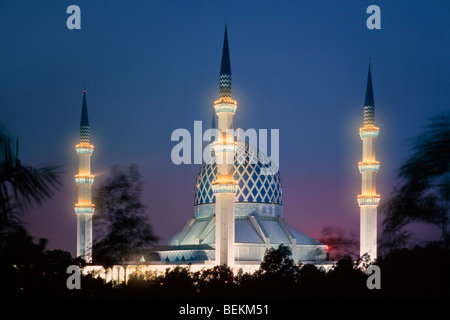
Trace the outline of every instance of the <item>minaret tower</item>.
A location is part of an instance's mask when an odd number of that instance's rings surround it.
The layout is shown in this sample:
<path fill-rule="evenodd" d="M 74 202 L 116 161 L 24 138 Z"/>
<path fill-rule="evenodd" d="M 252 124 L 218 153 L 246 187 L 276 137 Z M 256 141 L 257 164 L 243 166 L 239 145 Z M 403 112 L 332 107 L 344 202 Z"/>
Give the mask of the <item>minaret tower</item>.
<path fill-rule="evenodd" d="M 364 109 L 364 126 L 358 131 L 363 142 L 362 162 L 359 162 L 359 170 L 362 176 L 362 192 L 358 197 L 358 202 L 360 209 L 360 256 L 367 253 L 372 261 L 377 258 L 377 210 L 380 200 L 380 196 L 376 192 L 376 175 L 380 166 L 375 157 L 375 141 L 379 133 L 379 128 L 375 126 L 375 108 L 372 84 L 371 68 L 369 63 L 369 67 Z"/>
<path fill-rule="evenodd" d="M 91 202 L 91 188 L 95 177 L 91 175 L 90 160 L 94 148 L 89 141 L 89 125 L 86 98 L 86 90 L 83 90 L 83 97 L 81 118 L 80 125 L 80 144 L 76 145 L 76 150 L 79 160 L 79 173 L 75 175 L 75 179 L 78 189 L 78 202 L 74 208 L 77 218 L 77 256 L 84 258 L 86 262 L 91 263 L 92 261 L 92 217 L 94 213 L 94 206 Z"/>
<path fill-rule="evenodd" d="M 214 108 L 218 118 L 217 127 L 219 131 L 219 139 L 213 144 L 217 165 L 217 177 L 212 187 L 215 197 L 215 259 L 217 265 L 226 265 L 232 269 L 234 266 L 235 254 L 234 250 L 235 236 L 234 212 L 235 208 L 235 195 L 238 185 L 234 178 L 234 160 L 235 148 L 233 132 L 233 119 L 237 106 L 237 102 L 232 99 L 231 90 L 231 70 L 227 32 L 227 28 L 225 25 L 225 30 L 220 75 L 220 91 L 219 100 L 214 102 Z"/>

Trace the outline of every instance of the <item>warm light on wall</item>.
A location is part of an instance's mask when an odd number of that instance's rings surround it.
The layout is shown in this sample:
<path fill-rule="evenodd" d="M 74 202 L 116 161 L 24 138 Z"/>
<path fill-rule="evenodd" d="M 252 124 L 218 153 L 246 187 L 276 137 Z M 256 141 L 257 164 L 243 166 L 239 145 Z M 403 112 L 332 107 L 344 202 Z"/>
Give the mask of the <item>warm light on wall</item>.
<path fill-rule="evenodd" d="M 218 100 L 214 101 L 215 106 L 216 105 L 223 104 L 232 104 L 237 105 L 237 104 L 236 100 L 234 100 L 231 98 L 225 97 L 223 97 Z"/>
<path fill-rule="evenodd" d="M 233 179 L 231 179 L 225 176 L 220 176 L 212 183 L 213 185 L 222 184 L 232 184 L 236 185 L 239 183 Z"/>
<path fill-rule="evenodd" d="M 359 166 L 364 165 L 379 165 L 379 161 L 369 161 L 371 162 L 367 161 L 365 162 L 363 161 L 362 161 L 358 163 Z"/>
<path fill-rule="evenodd" d="M 379 131 L 379 128 L 373 125 L 366 125 L 358 130 L 360 130 L 360 132 L 363 131 Z"/>
<path fill-rule="evenodd" d="M 365 194 L 363 195 L 358 195 L 358 199 L 363 198 L 380 198 L 380 195 L 378 194 Z"/>
<path fill-rule="evenodd" d="M 87 142 L 80 142 L 80 144 L 78 144 L 77 143 L 76 148 L 81 147 L 93 148 L 92 149 L 95 147 L 92 145 L 91 145 Z"/>

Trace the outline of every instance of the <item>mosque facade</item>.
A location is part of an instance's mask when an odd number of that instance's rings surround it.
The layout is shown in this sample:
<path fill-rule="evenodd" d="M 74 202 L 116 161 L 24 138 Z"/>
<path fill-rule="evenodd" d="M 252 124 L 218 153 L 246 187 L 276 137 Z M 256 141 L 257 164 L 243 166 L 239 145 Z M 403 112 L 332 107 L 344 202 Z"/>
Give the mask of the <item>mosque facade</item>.
<path fill-rule="evenodd" d="M 158 245 L 152 253 L 145 253 L 136 261 L 121 262 L 107 270 L 100 271 L 106 280 L 126 280 L 129 275 L 140 270 L 164 270 L 175 265 L 189 265 L 196 269 L 225 264 L 235 270 L 254 271 L 259 266 L 267 249 L 285 245 L 291 249 L 293 260 L 297 263 L 323 265 L 327 264 L 327 245 L 305 234 L 288 224 L 283 217 L 283 184 L 281 173 L 268 156 L 246 141 L 228 137 L 225 130 L 233 128 L 233 118 L 237 109 L 237 103 L 232 97 L 232 86 L 231 67 L 227 27 L 225 31 L 219 80 L 219 99 L 214 102 L 212 127 L 222 135 L 222 139 L 211 144 L 211 157 L 202 164 L 194 180 L 193 191 L 194 195 L 193 214 L 183 229 L 164 244 Z M 376 208 L 380 198 L 375 192 L 374 174 L 378 171 L 373 142 L 379 131 L 374 125 L 374 107 L 370 68 L 364 113 L 365 126 L 360 130 L 364 148 L 363 161 L 358 164 L 363 178 L 362 194 L 358 196 L 358 203 L 361 208 L 361 250 L 376 255 L 376 231 L 372 231 L 376 223 Z M 79 200 L 75 208 L 78 219 L 77 254 L 84 257 L 88 262 L 92 261 L 92 217 L 94 210 L 90 193 L 94 178 L 90 171 L 90 159 L 93 149 L 89 142 L 89 123 L 87 117 L 86 95 L 84 90 L 82 112 L 80 145 L 77 145 L 77 152 L 80 159 L 80 172 L 75 178 L 78 186 Z M 90 265 L 86 270 L 100 270 L 98 266 Z"/>

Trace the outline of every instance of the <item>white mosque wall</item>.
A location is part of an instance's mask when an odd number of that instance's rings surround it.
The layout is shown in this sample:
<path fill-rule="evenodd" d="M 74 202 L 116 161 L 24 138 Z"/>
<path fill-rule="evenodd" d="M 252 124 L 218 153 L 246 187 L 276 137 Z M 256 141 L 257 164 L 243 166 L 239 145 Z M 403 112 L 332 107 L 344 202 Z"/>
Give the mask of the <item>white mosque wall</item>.
<path fill-rule="evenodd" d="M 140 276 L 145 276 L 146 274 L 163 275 L 168 270 L 176 268 L 176 267 L 189 268 L 191 272 L 196 272 L 211 268 L 212 268 L 216 265 L 215 261 L 207 261 L 203 263 L 194 263 L 190 264 L 186 263 L 174 264 L 154 264 L 150 262 L 147 262 L 135 264 L 128 264 L 114 265 L 110 267 L 106 267 L 98 265 L 93 265 L 85 266 L 82 271 L 84 275 L 92 274 L 95 277 L 99 277 L 109 283 L 118 284 L 127 283 L 132 278 Z M 235 276 L 241 269 L 243 273 L 252 274 L 260 268 L 260 262 L 252 261 L 236 261 L 233 270 Z M 327 271 L 335 265 L 329 262 L 323 262 L 314 264 L 319 269 Z"/>

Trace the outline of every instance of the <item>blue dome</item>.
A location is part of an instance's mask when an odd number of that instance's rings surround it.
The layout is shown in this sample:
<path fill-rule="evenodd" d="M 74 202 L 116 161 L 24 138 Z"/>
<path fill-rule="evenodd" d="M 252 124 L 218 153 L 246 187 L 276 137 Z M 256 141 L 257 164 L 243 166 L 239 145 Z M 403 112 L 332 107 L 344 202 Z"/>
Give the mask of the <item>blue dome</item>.
<path fill-rule="evenodd" d="M 273 169 L 270 165 L 270 159 L 254 147 L 243 141 L 238 141 L 234 161 L 234 178 L 238 183 L 238 190 L 236 194 L 236 203 L 262 203 L 282 205 L 282 180 L 278 169 Z M 209 162 L 202 165 L 196 177 L 194 189 L 194 206 L 215 203 L 215 198 L 211 186 L 217 175 L 217 165 L 213 158 Z M 261 174 L 262 169 L 266 169 L 269 174 Z"/>

